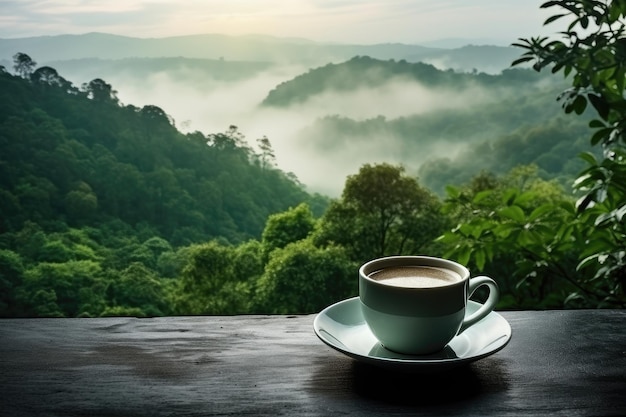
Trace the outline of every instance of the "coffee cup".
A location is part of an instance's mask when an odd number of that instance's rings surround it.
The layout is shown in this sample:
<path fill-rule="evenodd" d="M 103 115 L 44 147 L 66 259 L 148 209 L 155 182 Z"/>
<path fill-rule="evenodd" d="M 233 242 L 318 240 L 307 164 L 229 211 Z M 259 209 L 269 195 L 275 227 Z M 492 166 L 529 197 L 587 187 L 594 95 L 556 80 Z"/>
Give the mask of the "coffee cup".
<path fill-rule="evenodd" d="M 496 282 L 490 278 L 483 276 L 470 278 L 470 273 L 467 268 L 456 262 L 440 258 L 423 256 L 392 256 L 372 260 L 362 265 L 359 270 L 359 298 L 364 319 L 373 334 L 385 348 L 399 353 L 417 355 L 429 354 L 440 351 L 457 335 L 489 314 L 498 302 L 499 292 Z M 466 307 L 469 297 L 481 286 L 488 286 L 489 294 L 487 300 L 477 311 L 466 317 Z"/>

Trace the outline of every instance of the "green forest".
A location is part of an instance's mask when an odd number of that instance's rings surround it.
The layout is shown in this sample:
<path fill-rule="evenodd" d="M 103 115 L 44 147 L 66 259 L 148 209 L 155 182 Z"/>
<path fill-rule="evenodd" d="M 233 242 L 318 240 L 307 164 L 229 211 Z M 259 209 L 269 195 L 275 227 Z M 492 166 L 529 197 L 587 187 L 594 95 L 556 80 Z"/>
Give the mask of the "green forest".
<path fill-rule="evenodd" d="M 346 179 L 340 198 L 309 193 L 296 177 L 279 169 L 269 137 L 249 139 L 234 124 L 217 133 L 181 133 L 165 110 L 149 104 L 141 108 L 120 103 L 113 87 L 99 77 L 77 88 L 50 66 L 39 67 L 28 54 L 15 53 L 13 71 L 0 67 L 0 317 L 72 317 L 222 314 L 299 314 L 316 312 L 334 302 L 357 294 L 357 266 L 375 257 L 396 254 L 423 254 L 446 257 L 468 265 L 474 274 L 491 275 L 503 290 L 498 309 L 518 309 L 626 307 L 626 204 L 626 116 L 623 96 L 625 67 L 626 46 L 600 29 L 591 35 L 609 40 L 586 47 L 569 39 L 555 47 L 542 38 L 520 39 L 521 57 L 515 64 L 532 61 L 534 69 L 518 69 L 495 76 L 460 74 L 393 61 L 383 62 L 361 57 L 345 63 L 360 75 L 359 68 L 382 65 L 385 71 L 425 75 L 444 84 L 468 79 L 498 84 L 518 80 L 520 89 L 543 68 L 577 74 L 559 98 L 564 114 L 546 111 L 547 116 L 516 132 L 504 133 L 457 160 L 432 161 L 421 169 L 432 178 L 455 178 L 431 186 L 402 166 L 384 162 L 365 164 Z M 274 104 L 313 92 L 306 88 L 280 96 L 281 85 L 267 99 Z M 321 69 L 327 75 L 321 85 L 345 86 L 345 80 L 328 74 L 331 67 Z M 606 11 L 607 25 L 619 25 L 622 13 Z M 603 58 L 604 73 L 589 65 L 589 56 Z M 443 123 L 433 118 L 421 121 L 438 129 Z M 353 123 L 337 117 L 321 123 Z M 468 117 L 449 129 L 461 129 Z"/>
<path fill-rule="evenodd" d="M 570 188 L 572 180 L 584 167 L 584 162 L 577 156 L 582 152 L 591 151 L 599 156 L 600 150 L 590 149 L 588 137 L 588 123 L 591 117 L 589 110 L 578 118 L 567 118 L 555 98 L 568 86 L 563 79 L 526 68 L 509 68 L 496 75 L 473 72 L 440 71 L 430 64 L 391 60 L 386 61 L 360 56 L 341 63 L 329 64 L 309 71 L 275 87 L 262 102 L 263 106 L 280 108 L 304 102 L 329 93 L 353 92 L 362 89 L 374 92 L 377 86 L 397 83 L 406 86 L 416 85 L 427 86 L 424 100 L 435 99 L 442 102 L 448 102 L 447 106 L 394 118 L 379 116 L 363 119 L 334 114 L 319 118 L 301 132 L 298 140 L 314 153 L 332 155 L 350 142 L 373 147 L 384 138 L 389 143 L 390 153 L 414 174 L 418 175 L 422 183 L 441 197 L 445 197 L 445 187 L 450 184 L 462 184 L 482 170 L 502 175 L 519 165 L 536 164 L 542 178 L 556 179 L 566 188 Z M 440 156 L 442 148 L 450 150 L 445 158 Z"/>

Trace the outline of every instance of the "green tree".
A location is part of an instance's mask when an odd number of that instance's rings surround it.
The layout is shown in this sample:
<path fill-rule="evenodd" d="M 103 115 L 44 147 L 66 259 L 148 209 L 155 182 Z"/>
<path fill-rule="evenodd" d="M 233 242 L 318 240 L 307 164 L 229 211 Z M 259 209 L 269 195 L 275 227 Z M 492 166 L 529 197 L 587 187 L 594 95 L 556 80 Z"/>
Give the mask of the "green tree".
<path fill-rule="evenodd" d="M 112 280 L 107 290 L 108 306 L 101 315 L 121 315 L 122 308 L 133 312 L 133 315 L 146 316 L 161 316 L 169 313 L 169 308 L 165 291 L 165 285 L 158 277 L 155 272 L 140 263 L 132 263 L 127 268 L 122 271 L 116 272 L 116 277 Z"/>
<path fill-rule="evenodd" d="M 276 158 L 275 153 L 269 140 L 266 135 L 261 138 L 257 139 L 257 143 L 261 152 L 259 156 L 262 170 L 273 168 L 276 164 Z"/>
<path fill-rule="evenodd" d="M 340 200 L 333 202 L 324 216 L 315 240 L 320 244 L 334 242 L 347 248 L 352 259 L 356 261 L 363 261 L 377 257 L 395 254 L 414 254 L 424 250 L 444 229 L 445 219 L 441 214 L 439 200 L 427 190 L 421 187 L 416 179 L 405 174 L 405 168 L 384 163 L 377 165 L 364 164 L 357 174 L 348 177 Z"/>
<path fill-rule="evenodd" d="M 262 241 L 267 254 L 277 248 L 284 248 L 287 244 L 304 239 L 314 230 L 316 222 L 310 209 L 306 202 L 301 204 L 284 212 L 273 214 L 269 216 L 262 234 Z"/>
<path fill-rule="evenodd" d="M 23 262 L 19 254 L 7 249 L 0 249 L 0 317 L 15 316 L 21 314 L 21 308 L 16 302 L 16 293 L 22 282 L 22 278 L 24 271 L 24 267 Z"/>
<path fill-rule="evenodd" d="M 486 174 L 480 174 L 464 188 L 448 186 L 448 196 L 443 209 L 458 225 L 444 234 L 438 239 L 446 248 L 444 255 L 470 267 L 474 271 L 492 276 L 498 283 L 502 292 L 500 308 L 532 308 L 563 307 L 568 296 L 578 291 L 590 293 L 589 289 L 579 283 L 581 274 L 576 271 L 576 246 L 581 238 L 572 197 L 566 194 L 556 183 L 544 181 L 537 176 L 537 166 L 524 166 L 512 170 L 507 176 L 484 181 Z"/>
<path fill-rule="evenodd" d="M 90 220 L 97 211 L 98 205 L 98 199 L 96 195 L 88 184 L 84 182 L 79 182 L 75 187 L 65 195 L 64 201 L 67 213 L 69 217 L 72 221 Z"/>
<path fill-rule="evenodd" d="M 583 194 L 576 205 L 580 213 L 579 220 L 586 225 L 587 234 L 581 243 L 584 247 L 578 269 L 592 269 L 594 273 L 591 279 L 597 294 L 603 295 L 600 305 L 626 305 L 626 221 L 626 139 L 626 0 L 603 1 L 589 0 L 561 0 L 542 3 L 542 8 L 559 8 L 558 12 L 545 21 L 545 25 L 568 18 L 569 23 L 560 40 L 541 37 L 522 39 L 514 45 L 527 50 L 512 65 L 531 61 L 537 72 L 547 67 L 554 73 L 562 72 L 565 77 L 571 77 L 571 87 L 558 96 L 566 113 L 583 114 L 590 103 L 597 118 L 591 121 L 589 125 L 594 131 L 589 142 L 602 148 L 602 156 L 599 160 L 589 153 L 583 155 L 583 159 L 588 163 L 588 168 L 581 172 L 574 185 Z"/>
<path fill-rule="evenodd" d="M 37 84 L 44 85 L 64 87 L 64 86 L 68 86 L 71 84 L 66 80 L 62 78 L 54 68 L 47 66 L 43 66 L 34 71 L 30 76 L 31 81 Z"/>
<path fill-rule="evenodd" d="M 76 317 L 80 315 L 98 316 L 104 304 L 105 288 L 102 281 L 102 270 L 100 265 L 94 261 L 80 260 L 60 263 L 41 262 L 31 268 L 26 269 L 24 273 L 24 284 L 20 289 L 18 300 L 22 301 L 30 313 L 36 315 L 42 314 L 39 310 L 41 303 L 38 297 L 45 295 L 46 311 L 69 317 Z"/>
<path fill-rule="evenodd" d="M 83 91 L 87 93 L 87 97 L 97 102 L 111 102 L 116 103 L 118 102 L 117 95 L 117 91 L 114 90 L 110 84 L 99 78 L 96 78 L 88 83 L 84 83 L 82 86 Z"/>
<path fill-rule="evenodd" d="M 255 311 L 259 313 L 282 314 L 303 314 L 317 312 L 328 305 L 347 297 L 356 295 L 357 291 L 356 286 L 357 280 L 355 275 L 356 265 L 350 261 L 342 248 L 335 246 L 321 248 L 314 246 L 310 239 L 305 239 L 288 245 L 272 252 L 264 273 L 257 283 L 255 295 Z"/>
<path fill-rule="evenodd" d="M 193 245 L 189 248 L 189 260 L 187 265 L 183 268 L 179 290 L 179 294 L 176 302 L 178 311 L 185 314 L 235 314 L 245 312 L 250 302 L 250 288 L 245 277 L 241 277 L 234 261 L 236 257 L 236 250 L 231 246 L 222 245 L 214 240 L 208 243 Z"/>
<path fill-rule="evenodd" d="M 24 53 L 18 52 L 13 57 L 14 65 L 14 69 L 17 74 L 23 78 L 29 78 L 34 69 L 37 64 L 36 62 L 32 60 L 30 56 Z"/>

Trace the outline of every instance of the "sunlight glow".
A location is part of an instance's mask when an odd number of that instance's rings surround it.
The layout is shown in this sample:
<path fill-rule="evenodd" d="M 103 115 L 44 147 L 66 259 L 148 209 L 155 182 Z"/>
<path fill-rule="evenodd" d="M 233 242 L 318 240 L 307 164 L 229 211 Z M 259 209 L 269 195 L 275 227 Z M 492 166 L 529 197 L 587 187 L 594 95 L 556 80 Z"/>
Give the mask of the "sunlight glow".
<path fill-rule="evenodd" d="M 95 32 L 103 32 L 136 37 L 162 37 L 209 33 L 232 35 L 260 34 L 281 37 L 299 37 L 317 41 L 353 43 L 417 43 L 430 40 L 456 37 L 506 39 L 505 44 L 529 33 L 537 33 L 541 26 L 539 1 L 504 0 L 497 2 L 489 0 L 447 0 L 436 2 L 429 0 L 235 0 L 112 0 L 105 2 L 97 0 L 13 0 L 4 3 L 0 38 Z"/>

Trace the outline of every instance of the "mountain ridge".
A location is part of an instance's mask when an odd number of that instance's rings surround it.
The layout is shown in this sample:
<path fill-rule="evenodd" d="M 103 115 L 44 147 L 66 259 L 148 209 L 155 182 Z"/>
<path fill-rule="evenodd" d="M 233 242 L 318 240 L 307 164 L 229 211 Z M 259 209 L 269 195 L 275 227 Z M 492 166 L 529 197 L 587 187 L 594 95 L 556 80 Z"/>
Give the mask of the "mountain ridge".
<path fill-rule="evenodd" d="M 311 65 L 319 65 L 349 59 L 355 56 L 368 56 L 379 59 L 392 59 L 431 63 L 442 69 L 448 68 L 494 72 L 507 68 L 512 60 L 519 55 L 517 48 L 489 45 L 481 45 L 483 53 L 479 61 L 468 61 L 475 51 L 476 45 L 469 44 L 459 48 L 450 49 L 429 47 L 418 44 L 392 43 L 367 44 L 325 43 L 299 38 L 282 38 L 264 35 L 238 35 L 208 34 L 188 35 L 158 38 L 140 38 L 97 32 L 76 35 L 70 34 L 21 38 L 0 38 L 0 61 L 10 61 L 15 53 L 22 52 L 43 63 L 84 58 L 95 58 L 106 59 L 182 57 L 188 58 L 275 62 L 280 63 L 299 63 Z"/>

